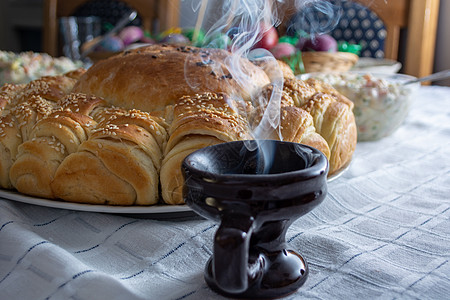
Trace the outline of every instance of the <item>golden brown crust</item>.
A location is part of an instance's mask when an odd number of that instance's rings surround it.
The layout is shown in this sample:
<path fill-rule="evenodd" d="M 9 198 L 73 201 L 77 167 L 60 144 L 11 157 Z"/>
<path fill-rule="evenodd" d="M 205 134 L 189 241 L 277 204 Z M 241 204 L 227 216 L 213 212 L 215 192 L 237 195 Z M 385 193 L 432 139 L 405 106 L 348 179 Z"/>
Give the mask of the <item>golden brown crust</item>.
<path fill-rule="evenodd" d="M 332 175 L 339 170 L 350 161 L 356 147 L 357 139 L 356 125 L 353 113 L 350 107 L 344 103 L 338 101 L 331 95 L 318 92 L 305 103 L 302 107 L 312 115 L 317 132 L 327 141 L 331 152 L 329 159 L 330 163 L 330 169 L 329 174 Z"/>
<path fill-rule="evenodd" d="M 315 88 L 304 81 L 296 78 L 286 78 L 284 82 L 283 90 L 287 92 L 294 102 L 294 105 L 299 106 L 303 106 L 317 91 Z"/>
<path fill-rule="evenodd" d="M 105 110 L 100 123 L 91 133 L 88 139 L 79 146 L 78 151 L 68 156 L 61 164 L 57 170 L 51 185 L 56 197 L 69 201 L 88 203 L 118 205 L 150 205 L 158 202 L 159 171 L 162 158 L 162 150 L 167 138 L 166 130 L 149 114 L 136 110 L 125 111 L 120 109 Z"/>
<path fill-rule="evenodd" d="M 35 124 L 41 119 L 49 115 L 54 110 L 54 104 L 44 99 L 40 96 L 32 96 L 25 101 L 13 107 L 9 113 L 1 118 L 0 125 L 2 128 L 0 132 L 1 155 L 2 155 L 0 168 L 1 172 L 1 186 L 5 188 L 12 188 L 14 185 L 10 177 L 10 170 L 18 155 L 18 148 L 22 143 L 27 141 Z M 23 89 L 19 89 L 18 92 L 21 93 Z"/>
<path fill-rule="evenodd" d="M 316 148 L 324 153 L 327 158 L 330 158 L 330 150 L 328 144 L 324 138 L 316 132 L 311 115 L 304 110 L 300 108 L 292 106 L 285 106 L 281 108 L 281 123 L 280 123 L 282 139 L 286 141 L 305 144 Z"/>
<path fill-rule="evenodd" d="M 156 147 L 162 152 L 158 155 L 161 156 L 167 142 L 168 136 L 165 126 L 166 124 L 159 118 L 152 116 L 151 114 L 134 109 L 133 109 L 123 113 L 119 113 L 116 117 L 110 118 L 106 122 L 104 121 L 105 124 L 112 123 L 117 126 L 122 126 L 120 125 L 128 126 L 129 124 L 133 124 L 139 126 L 144 130 L 151 134 L 156 143 Z M 158 170 L 160 161 L 155 161 L 155 164 L 158 165 Z M 148 145 L 144 145 L 145 148 Z"/>
<path fill-rule="evenodd" d="M 252 61 L 255 65 L 261 68 L 267 75 L 271 81 L 272 83 L 273 79 L 278 78 L 281 74 L 281 78 L 295 78 L 295 74 L 294 73 L 287 63 L 284 62 L 280 60 L 268 59 L 264 59 L 266 60 L 260 60 Z"/>
<path fill-rule="evenodd" d="M 11 111 L 12 116 L 17 120 L 23 141 L 27 141 L 29 138 L 32 129 L 35 124 L 41 119 L 49 115 L 53 111 L 55 107 L 54 103 L 46 100 L 40 96 L 31 96 L 28 100 L 15 106 Z"/>
<path fill-rule="evenodd" d="M 20 192 L 36 196 L 50 198 L 55 198 L 50 185 L 53 180 L 55 173 L 61 162 L 65 159 L 68 154 L 76 152 L 80 144 L 87 139 L 90 131 L 96 124 L 90 117 L 81 114 L 68 111 L 56 111 L 39 120 L 34 126 L 30 135 L 30 139 L 20 145 L 17 157 L 10 170 L 9 176 L 14 187 Z"/>
<path fill-rule="evenodd" d="M 33 96 L 39 96 L 49 101 L 56 102 L 71 91 L 77 79 L 70 78 L 62 75 L 60 76 L 48 76 L 37 79 L 32 81 L 25 85 L 23 89 L 18 93 L 17 93 L 14 105 L 25 101 Z"/>
<path fill-rule="evenodd" d="M 246 112 L 246 107 L 224 94 L 203 93 L 192 97 L 187 96 L 182 98 L 174 105 L 172 115 L 173 120 L 169 129 L 170 136 L 166 149 L 160 175 L 162 196 L 165 203 L 172 204 L 183 204 L 182 189 L 184 181 L 181 171 L 181 165 L 182 161 L 186 156 L 194 151 L 207 146 L 230 141 L 252 139 L 247 120 L 242 117 L 238 112 Z"/>
<path fill-rule="evenodd" d="M 16 159 L 18 148 L 22 141 L 22 137 L 19 128 L 18 123 L 14 117 L 10 114 L 0 117 L 0 187 L 8 189 L 14 188 L 10 180 L 9 172 L 12 165 Z"/>
<path fill-rule="evenodd" d="M 213 136 L 201 135 L 196 135 L 195 134 L 186 136 L 177 144 L 174 147 L 164 158 L 160 174 L 162 198 L 165 204 L 184 204 L 184 201 L 182 197 L 182 191 L 184 180 L 181 169 L 182 162 L 186 156 L 199 149 L 224 142 L 225 141 L 220 140 Z"/>
<path fill-rule="evenodd" d="M 131 142 L 142 150 L 145 154 L 149 156 L 157 169 L 159 169 L 162 156 L 163 145 L 166 143 L 167 135 L 164 128 L 163 128 L 153 121 L 150 115 L 145 113 L 138 117 L 136 117 L 135 113 L 128 112 L 127 114 L 121 114 L 117 117 L 100 124 L 93 132 L 91 136 L 91 140 L 98 140 L 107 143 L 107 141 L 116 140 L 120 142 Z"/>
<path fill-rule="evenodd" d="M 330 155 L 330 150 L 327 143 L 322 136 L 317 133 L 315 129 L 312 116 L 306 111 L 298 107 L 294 106 L 294 101 L 286 90 L 281 90 L 277 92 L 277 88 L 270 84 L 263 88 L 258 98 L 259 104 L 253 112 L 250 118 L 251 125 L 254 130 L 259 126 L 265 126 L 260 124 L 264 114 L 267 114 L 266 110 L 271 97 L 278 97 L 279 105 L 275 105 L 279 110 L 279 122 L 273 122 L 271 127 L 267 122 L 265 128 L 261 131 L 264 135 L 264 138 L 307 144 L 316 148 L 323 152 L 329 159 Z M 276 101 L 275 98 L 271 100 Z M 273 125 L 278 124 L 278 126 Z"/>
<path fill-rule="evenodd" d="M 204 134 L 214 136 L 223 141 L 231 141 L 247 139 L 251 139 L 252 137 L 249 131 L 248 122 L 240 113 L 246 109 L 241 104 L 224 94 L 206 93 L 205 94 L 197 95 L 193 97 L 183 97 L 175 105 L 173 111 L 174 119 L 171 124 L 169 131 L 170 136 L 165 153 L 169 152 L 184 136 L 192 134 Z"/>
<path fill-rule="evenodd" d="M 85 115 L 76 112 L 66 111 L 54 111 L 53 113 L 37 122 L 34 127 L 31 135 L 31 139 L 46 136 L 53 136 L 64 146 L 63 150 L 72 153 L 76 151 L 79 144 L 88 138 L 91 130 L 96 127 L 96 122 L 91 118 Z"/>
<path fill-rule="evenodd" d="M 25 85 L 26 84 L 12 84 L 6 83 L 8 84 L 3 85 L 0 90 L 0 110 L 4 116 L 9 113 L 9 109 L 4 109 L 8 107 L 10 108 L 15 105 L 15 102 L 16 96 L 20 91 L 24 89 Z"/>
<path fill-rule="evenodd" d="M 295 103 L 289 92 L 285 89 L 275 85 L 271 83 L 262 88 L 259 94 L 254 98 L 253 103 L 259 110 L 264 110 L 268 104 L 268 103 L 272 98 L 277 99 L 276 97 L 279 97 L 279 101 L 280 106 L 295 106 Z"/>
<path fill-rule="evenodd" d="M 55 195 L 64 200 L 73 202 L 95 204 L 128 205 L 133 205 L 137 194 L 130 184 L 111 173 L 97 157 L 94 153 L 87 151 L 80 151 L 70 155 L 62 162 L 55 175 L 56 180 L 52 182 L 51 187 Z M 129 201 L 130 197 L 134 201 Z"/>
<path fill-rule="evenodd" d="M 58 105 L 61 110 L 67 110 L 82 114 L 89 116 L 92 114 L 95 114 L 94 110 L 99 109 L 103 109 L 109 106 L 105 100 L 99 97 L 77 93 L 70 93 L 59 100 Z"/>
<path fill-rule="evenodd" d="M 270 82 L 266 74 L 247 60 L 239 59 L 242 69 L 251 80 L 244 86 L 240 86 L 230 73 L 225 63 L 226 59 L 230 57 L 229 52 L 219 49 L 201 49 L 193 47 L 179 47 L 171 45 L 155 45 L 123 52 L 123 53 L 97 63 L 88 70 L 80 79 L 74 87 L 74 91 L 89 94 L 93 94 L 105 99 L 111 104 L 129 109 L 134 108 L 148 112 L 164 110 L 167 105 L 173 104 L 181 97 L 198 93 L 211 92 L 224 92 L 228 94 L 237 94 L 248 100 L 257 89 Z"/>
<path fill-rule="evenodd" d="M 298 123 L 293 119 L 302 117 L 294 115 L 300 114 L 290 107 L 295 106 L 304 110 L 312 116 L 314 131 L 322 137 L 320 138 L 311 134 L 301 142 L 308 144 L 317 148 L 326 154 L 329 159 L 330 165 L 329 175 L 333 175 L 350 161 L 356 146 L 356 126 L 352 109 L 353 103 L 345 97 L 341 96 L 332 88 L 313 81 L 306 82 L 296 78 L 285 78 L 284 86 L 282 91 L 277 93 L 281 98 L 281 108 L 282 116 L 290 120 L 288 124 L 283 125 L 282 135 L 283 139 L 289 140 L 296 131 L 302 132 L 301 128 L 305 129 L 310 127 Z M 273 85 L 268 85 L 262 89 L 261 94 L 263 98 L 269 98 L 276 90 Z M 323 139 L 328 145 L 323 145 Z"/>
<path fill-rule="evenodd" d="M 332 96 L 334 99 L 347 105 L 352 109 L 353 109 L 354 103 L 346 97 L 340 93 L 330 85 L 322 81 L 312 78 L 310 78 L 306 80 L 307 84 L 312 87 L 317 91 L 320 92 L 325 93 Z"/>
<path fill-rule="evenodd" d="M 60 151 L 62 147 L 56 146 L 55 148 L 56 140 L 47 137 L 39 139 L 27 141 L 21 144 L 18 148 L 18 158 L 12 166 L 10 170 L 10 177 L 12 185 L 20 192 L 34 196 L 49 198 L 54 198 L 53 193 L 49 185 L 52 180 L 52 175 L 66 155 Z"/>

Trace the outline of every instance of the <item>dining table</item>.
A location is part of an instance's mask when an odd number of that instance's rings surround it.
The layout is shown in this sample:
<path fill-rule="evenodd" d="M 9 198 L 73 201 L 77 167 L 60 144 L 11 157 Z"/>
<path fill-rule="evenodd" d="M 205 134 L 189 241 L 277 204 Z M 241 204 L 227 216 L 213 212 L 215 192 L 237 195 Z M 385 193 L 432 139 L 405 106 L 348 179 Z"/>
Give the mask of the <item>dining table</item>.
<path fill-rule="evenodd" d="M 282 299 L 450 299 L 450 87 L 424 84 L 414 93 L 410 112 L 400 128 L 391 135 L 375 141 L 358 142 L 350 164 L 339 176 L 328 182 L 328 193 L 323 202 L 312 211 L 296 220 L 285 233 L 288 248 L 300 252 L 307 262 L 309 273 L 304 285 Z M 0 199 L 0 300 L 27 299 L 71 299 L 75 300 L 112 299 L 227 299 L 209 288 L 204 279 L 205 266 L 213 251 L 213 240 L 218 227 L 216 222 L 200 217 L 184 205 L 152 210 L 145 207 L 103 209 L 96 206 L 88 210 L 85 205 L 72 204 L 49 200 L 57 205 L 5 191 Z"/>

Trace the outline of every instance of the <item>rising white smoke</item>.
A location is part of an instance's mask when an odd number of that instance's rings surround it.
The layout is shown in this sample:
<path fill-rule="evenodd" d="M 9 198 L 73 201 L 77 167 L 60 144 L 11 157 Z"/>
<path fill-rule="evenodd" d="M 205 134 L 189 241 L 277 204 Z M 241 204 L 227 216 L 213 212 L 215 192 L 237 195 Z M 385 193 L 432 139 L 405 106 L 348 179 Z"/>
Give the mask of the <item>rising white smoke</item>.
<path fill-rule="evenodd" d="M 243 88 L 254 85 L 250 76 L 241 63 L 241 59 L 245 58 L 251 61 L 263 61 L 267 64 L 271 64 L 274 70 L 270 77 L 273 92 L 269 99 L 253 97 L 252 101 L 255 106 L 266 107 L 260 123 L 253 130 L 253 137 L 257 140 L 273 139 L 274 132 L 278 135 L 278 139 L 283 140 L 280 130 L 280 115 L 281 97 L 284 83 L 283 74 L 276 60 L 268 50 L 254 48 L 263 35 L 265 30 L 279 26 L 283 20 L 286 21 L 287 17 L 282 9 L 290 7 L 289 13 L 294 17 L 289 25 L 294 30 L 299 32 L 307 30 L 312 35 L 328 32 L 337 24 L 339 16 L 335 5 L 326 0 L 219 0 L 213 2 L 221 4 L 220 12 L 214 14 L 219 16 L 207 32 L 204 39 L 207 43 L 204 47 L 219 48 L 226 48 L 233 54 L 225 61 L 228 71 L 234 80 Z M 270 169 L 274 149 L 268 149 L 267 143 L 248 143 L 246 146 L 248 150 L 253 151 L 257 148 L 262 153 L 261 157 L 264 161 L 265 170 Z M 193 0 L 192 7 L 195 12 L 205 9 L 203 0 Z M 189 78 L 188 71 L 185 78 L 191 86 L 195 88 L 196 78 Z M 329 16 L 325 23 L 319 22 L 317 16 L 319 13 Z M 219 66 L 216 71 L 212 63 L 213 71 L 220 76 L 223 71 Z M 239 100 L 240 94 L 230 95 L 232 99 Z"/>
<path fill-rule="evenodd" d="M 323 33 L 336 25 L 337 19 L 336 6 L 325 0 L 225 0 L 213 2 L 220 5 L 220 12 L 214 12 L 219 17 L 208 30 L 204 40 L 207 41 L 206 47 L 218 48 L 227 48 L 232 54 L 225 63 L 234 80 L 243 88 L 254 85 L 250 77 L 239 61 L 242 57 L 254 61 L 261 61 L 278 66 L 274 57 L 268 50 L 254 48 L 263 35 L 263 30 L 269 30 L 270 26 L 277 27 L 285 17 L 285 12 L 279 9 L 290 6 L 290 14 L 295 15 L 294 22 L 289 26 L 298 31 L 306 29 L 312 34 Z M 262 105 L 266 109 L 259 125 L 254 128 L 253 134 L 255 139 L 269 139 L 275 130 L 278 134 L 278 138 L 282 140 L 281 132 L 279 132 L 281 92 L 283 88 L 283 78 L 282 71 L 278 67 L 278 71 L 274 72 L 270 79 L 273 87 L 273 92 L 270 99 L 252 99 L 256 106 Z M 324 24 L 317 21 L 317 12 L 330 16 L 329 20 Z M 194 0 L 191 5 L 194 11 L 200 10 L 204 0 Z M 196 78 L 186 78 L 194 88 Z M 238 99 L 239 95 L 231 95 L 233 99 Z M 223 71 L 218 68 L 217 74 Z"/>
<path fill-rule="evenodd" d="M 272 26 L 277 28 L 285 17 L 285 11 L 279 10 L 290 5 L 290 12 L 295 11 L 292 25 L 298 33 L 305 28 L 313 35 L 330 31 L 337 24 L 339 17 L 337 6 L 325 0 L 248 0 L 223 0 L 220 16 L 208 31 L 205 39 L 210 41 L 210 46 L 225 45 L 229 43 L 229 49 L 233 55 L 225 62 L 231 74 L 242 88 L 251 85 L 250 78 L 240 63 L 240 56 L 253 61 L 262 61 L 277 66 L 276 60 L 269 51 L 262 49 L 255 49 L 256 44 L 264 34 L 263 30 L 268 30 Z M 278 71 L 270 78 L 273 89 L 273 93 L 270 99 L 253 99 L 254 104 L 267 107 L 260 123 L 254 130 L 253 134 L 256 139 L 264 139 L 269 138 L 269 134 L 280 127 L 280 107 L 281 93 L 283 86 L 283 78 L 282 71 L 278 67 Z M 318 12 L 329 17 L 325 22 L 318 22 L 317 17 Z M 278 130 L 278 136 L 282 141 L 282 136 Z M 233 95 L 235 99 L 239 95 Z"/>

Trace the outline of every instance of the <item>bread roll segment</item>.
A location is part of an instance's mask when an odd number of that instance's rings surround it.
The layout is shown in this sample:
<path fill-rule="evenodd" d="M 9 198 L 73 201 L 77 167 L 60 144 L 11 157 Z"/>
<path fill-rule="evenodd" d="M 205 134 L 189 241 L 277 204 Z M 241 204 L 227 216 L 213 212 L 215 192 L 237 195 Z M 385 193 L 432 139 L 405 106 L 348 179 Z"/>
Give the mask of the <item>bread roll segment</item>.
<path fill-rule="evenodd" d="M 329 147 L 327 142 L 315 129 L 312 116 L 308 112 L 301 108 L 295 106 L 295 102 L 291 96 L 286 90 L 282 90 L 271 83 L 263 88 L 258 96 L 258 105 L 252 113 L 250 119 L 253 130 L 260 125 L 261 120 L 266 111 L 270 99 L 275 95 L 279 98 L 279 105 L 275 106 L 279 109 L 279 124 L 276 128 L 267 126 L 263 130 L 266 137 L 271 139 L 280 140 L 305 144 L 316 148 L 324 153 L 327 158 L 331 156 Z"/>
<path fill-rule="evenodd" d="M 13 188 L 9 175 L 10 169 L 12 165 L 16 159 L 17 154 L 19 145 L 23 143 L 22 138 L 17 120 L 10 114 L 0 117 L 0 187 L 3 188 L 9 189 Z"/>
<path fill-rule="evenodd" d="M 161 193 L 164 203 L 169 204 L 183 204 L 182 192 L 184 181 L 181 168 L 183 160 L 190 154 L 195 151 L 205 147 L 225 142 L 212 136 L 202 135 L 194 135 L 185 136 L 164 158 L 162 168 L 160 173 L 161 189 Z"/>
<path fill-rule="evenodd" d="M 135 199 L 136 195 L 131 185 L 117 177 L 109 171 L 97 157 L 95 154 L 88 151 L 81 151 L 72 154 L 67 157 L 56 172 L 56 180 L 53 181 L 51 187 L 57 197 L 66 201 L 72 202 L 94 204 L 133 205 L 135 200 L 129 201 L 130 198 Z"/>
<path fill-rule="evenodd" d="M 55 198 L 51 186 L 56 171 L 60 164 L 68 154 L 76 152 L 80 144 L 87 139 L 90 129 L 95 126 L 95 122 L 89 117 L 81 114 L 68 111 L 56 111 L 45 117 L 39 120 L 34 126 L 29 139 L 19 146 L 19 151 L 16 160 L 10 170 L 10 176 L 13 186 L 20 192 L 36 196 L 48 198 Z"/>
<path fill-rule="evenodd" d="M 329 159 L 331 155 L 330 150 L 327 142 L 321 135 L 317 133 L 314 126 L 313 119 L 306 111 L 300 108 L 292 106 L 286 106 L 281 108 L 281 121 L 280 125 L 281 129 L 281 136 L 285 142 L 286 141 L 305 144 L 313 147 L 319 150 Z"/>
<path fill-rule="evenodd" d="M 16 95 L 22 91 L 25 87 L 25 84 L 9 84 L 7 83 L 1 87 L 0 90 L 0 112 L 4 115 L 8 114 L 10 108 L 15 106 L 17 104 L 16 101 Z"/>
<path fill-rule="evenodd" d="M 28 142 L 35 124 L 52 113 L 57 106 L 57 102 L 67 93 L 72 89 L 76 79 L 63 76 L 51 76 L 45 77 L 32 81 L 27 84 L 14 85 L 12 84 L 5 84 L 0 90 L 0 110 L 1 114 L 0 121 L 0 151 L 1 155 L 0 164 L 0 186 L 3 188 L 13 188 L 14 186 L 11 180 L 10 172 L 11 168 L 16 161 L 18 153 L 26 153 L 30 147 L 24 146 L 20 152 L 18 147 Z M 32 182 L 29 182 L 28 189 L 34 189 Z M 52 157 L 44 154 L 39 159 Z M 46 194 L 50 195 L 46 186 Z M 43 143 L 39 148 L 46 147 Z M 38 173 L 40 169 L 36 169 Z"/>
<path fill-rule="evenodd" d="M 77 93 L 71 93 L 60 99 L 59 103 L 58 101 L 59 110 L 70 111 L 88 116 L 93 117 L 95 116 L 98 110 L 103 110 L 109 108 L 109 106 L 105 100 L 99 97 L 93 95 L 89 95 Z"/>
<path fill-rule="evenodd" d="M 53 174 L 65 157 L 64 149 L 61 145 L 55 146 L 58 142 L 52 138 L 45 137 L 40 139 L 27 141 L 20 145 L 18 151 L 18 158 L 11 167 L 9 176 L 12 184 L 19 192 L 29 195 L 51 199 L 55 198 L 49 184 L 53 181 Z"/>
<path fill-rule="evenodd" d="M 326 141 L 330 150 L 329 162 L 330 166 L 329 175 L 334 175 L 349 163 L 356 148 L 357 138 L 356 124 L 352 110 L 353 106 L 353 102 L 341 95 L 329 85 L 323 84 L 316 80 L 303 81 L 296 78 L 286 78 L 283 89 L 293 100 L 294 105 L 303 109 L 309 113 L 313 119 L 316 132 L 320 134 Z"/>
<path fill-rule="evenodd" d="M 162 158 L 162 148 L 161 143 L 165 143 L 166 134 L 165 129 L 152 119 L 149 114 L 135 110 L 124 112 L 120 110 L 115 110 L 116 114 L 112 113 L 94 129 L 88 139 L 79 146 L 78 151 L 68 156 L 59 166 L 51 183 L 51 187 L 56 197 L 69 201 L 87 203 L 117 205 L 147 205 L 156 204 L 159 199 L 159 171 Z"/>
<path fill-rule="evenodd" d="M 20 109 L 17 114 L 19 119 L 28 118 L 25 122 L 28 126 L 26 131 L 22 130 L 23 142 L 19 147 L 18 154 L 10 169 L 9 174 L 12 184 L 19 192 L 45 198 L 56 198 L 51 187 L 55 173 L 57 169 L 66 156 L 77 151 L 80 144 L 88 138 L 91 129 L 96 126 L 96 122 L 88 116 L 92 109 L 103 101 L 93 97 L 85 97 L 84 95 L 70 94 L 59 99 L 57 103 L 45 100 L 40 96 L 33 96 L 26 102 L 19 106 Z"/>
<path fill-rule="evenodd" d="M 30 82 L 24 86 L 24 88 L 17 93 L 15 98 L 12 103 L 12 105 L 20 104 L 28 99 L 33 96 L 39 96 L 48 101 L 55 102 L 55 103 L 71 91 L 77 79 L 69 77 L 62 75 L 58 76 L 48 76 L 37 79 Z"/>
<path fill-rule="evenodd" d="M 203 93 L 191 97 L 189 96 L 182 97 L 174 106 L 172 112 L 173 120 L 169 129 L 170 136 L 167 145 L 160 175 L 162 197 L 165 203 L 172 204 L 183 204 L 182 191 L 184 180 L 181 170 L 181 164 L 185 157 L 194 151 L 215 144 L 232 141 L 250 139 L 252 138 L 247 120 L 240 114 L 247 110 L 241 103 L 236 101 L 224 94 L 216 93 Z"/>
<path fill-rule="evenodd" d="M 329 173 L 334 174 L 349 162 L 356 147 L 357 139 L 356 126 L 354 116 L 349 106 L 342 102 L 337 101 L 329 95 L 318 92 L 306 103 L 302 107 L 312 115 L 317 132 L 327 141 L 331 152 L 329 159 L 330 167 Z"/>

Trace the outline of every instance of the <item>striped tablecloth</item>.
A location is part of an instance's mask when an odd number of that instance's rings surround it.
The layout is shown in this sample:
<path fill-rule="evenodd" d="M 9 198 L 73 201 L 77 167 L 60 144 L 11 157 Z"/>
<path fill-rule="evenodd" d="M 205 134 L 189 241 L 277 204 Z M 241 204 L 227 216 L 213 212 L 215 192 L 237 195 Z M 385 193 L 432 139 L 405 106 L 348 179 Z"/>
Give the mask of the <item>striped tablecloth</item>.
<path fill-rule="evenodd" d="M 303 254 L 309 264 L 310 273 L 305 285 L 286 299 L 450 299 L 450 87 L 420 87 L 408 120 L 395 134 L 380 141 L 359 143 L 350 168 L 338 179 L 329 184 L 329 195 L 319 207 L 293 224 L 287 234 L 289 246 Z M 208 288 L 203 279 L 204 266 L 212 251 L 212 240 L 218 225 L 199 218 L 166 220 L 159 220 L 91 212 L 84 212 L 44 207 L 0 199 L 0 299 L 223 299 Z"/>

